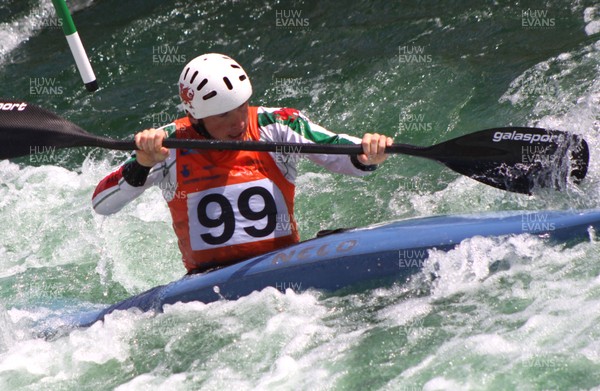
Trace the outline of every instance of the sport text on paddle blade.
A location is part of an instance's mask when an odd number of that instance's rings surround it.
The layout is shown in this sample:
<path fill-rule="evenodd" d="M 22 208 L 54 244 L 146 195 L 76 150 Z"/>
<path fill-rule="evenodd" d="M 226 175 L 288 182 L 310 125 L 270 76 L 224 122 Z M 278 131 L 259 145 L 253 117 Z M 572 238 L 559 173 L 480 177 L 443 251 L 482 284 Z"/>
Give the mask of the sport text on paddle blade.
<path fill-rule="evenodd" d="M 134 143 L 92 135 L 73 123 L 33 104 L 25 102 L 0 98 L 0 159 L 9 159 L 34 154 L 38 152 L 64 148 L 87 146 L 94 146 L 125 150 L 130 150 L 136 147 Z"/>
<path fill-rule="evenodd" d="M 584 139 L 577 135 L 561 131 L 522 127 L 513 127 L 509 128 L 497 128 L 484 130 L 441 143 L 433 147 L 432 156 L 453 170 L 486 184 L 504 190 L 530 195 L 535 188 L 551 188 L 557 190 L 565 189 L 569 180 L 579 184 L 587 172 L 589 157 L 589 149 Z"/>

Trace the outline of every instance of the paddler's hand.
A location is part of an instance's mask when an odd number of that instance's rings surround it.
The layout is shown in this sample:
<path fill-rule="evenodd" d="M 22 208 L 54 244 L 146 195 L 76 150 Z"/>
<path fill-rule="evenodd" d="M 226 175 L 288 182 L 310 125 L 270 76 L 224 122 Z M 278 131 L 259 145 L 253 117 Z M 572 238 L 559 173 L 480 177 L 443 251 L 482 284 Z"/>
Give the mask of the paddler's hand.
<path fill-rule="evenodd" d="M 370 165 L 381 164 L 387 159 L 388 155 L 385 154 L 385 147 L 393 145 L 393 139 L 383 135 L 366 133 L 362 140 L 363 154 L 358 155 L 359 162 L 365 165 Z"/>
<path fill-rule="evenodd" d="M 165 131 L 152 128 L 140 132 L 135 135 L 135 140 L 138 150 L 136 153 L 136 159 L 140 165 L 147 167 L 151 167 L 165 160 L 169 154 L 169 150 L 162 146 L 163 141 L 167 135 Z"/>

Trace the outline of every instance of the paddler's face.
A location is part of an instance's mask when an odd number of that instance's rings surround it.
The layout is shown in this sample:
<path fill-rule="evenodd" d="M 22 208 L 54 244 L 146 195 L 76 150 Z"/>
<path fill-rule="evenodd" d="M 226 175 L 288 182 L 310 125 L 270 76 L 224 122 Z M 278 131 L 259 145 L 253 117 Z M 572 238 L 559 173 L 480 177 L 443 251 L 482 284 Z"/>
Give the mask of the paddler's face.
<path fill-rule="evenodd" d="M 239 141 L 244 139 L 247 132 L 248 118 L 248 101 L 237 108 L 228 112 L 221 114 L 207 117 L 202 119 L 205 128 L 214 139 L 226 141 Z"/>

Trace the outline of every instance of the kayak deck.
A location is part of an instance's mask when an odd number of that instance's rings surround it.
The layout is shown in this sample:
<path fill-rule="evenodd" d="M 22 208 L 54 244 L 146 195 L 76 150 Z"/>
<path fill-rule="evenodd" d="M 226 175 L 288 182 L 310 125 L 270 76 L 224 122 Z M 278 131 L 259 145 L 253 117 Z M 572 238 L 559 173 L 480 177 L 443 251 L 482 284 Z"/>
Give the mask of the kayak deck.
<path fill-rule="evenodd" d="M 431 249 L 450 250 L 466 239 L 478 236 L 500 236 L 518 234 L 531 234 L 562 242 L 587 240 L 590 236 L 590 228 L 600 229 L 600 210 L 581 211 L 501 212 L 471 215 L 438 216 L 403 220 L 345 231 L 313 239 L 241 262 L 206 274 L 190 275 L 166 285 L 156 287 L 102 310 L 76 316 L 71 321 L 76 326 L 89 326 L 113 311 L 137 308 L 142 311 L 161 311 L 164 305 L 180 302 L 200 301 L 208 303 L 223 299 L 233 300 L 270 286 L 284 292 L 288 287 L 298 292 L 310 289 L 333 291 L 369 281 L 390 280 L 402 282 L 422 269 Z"/>

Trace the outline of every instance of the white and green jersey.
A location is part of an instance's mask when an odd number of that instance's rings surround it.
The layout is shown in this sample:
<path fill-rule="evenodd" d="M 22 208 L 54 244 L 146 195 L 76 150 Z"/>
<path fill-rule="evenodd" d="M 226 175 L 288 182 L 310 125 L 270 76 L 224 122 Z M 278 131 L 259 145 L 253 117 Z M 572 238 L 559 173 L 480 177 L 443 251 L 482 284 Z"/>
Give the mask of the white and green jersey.
<path fill-rule="evenodd" d="M 272 108 L 258 107 L 258 119 L 261 141 L 286 142 L 305 144 L 315 143 L 320 144 L 360 144 L 362 139 L 344 134 L 336 134 L 312 122 L 302 113 L 294 109 L 286 108 Z M 350 156 L 346 155 L 320 154 L 309 154 L 303 156 L 333 172 L 343 174 L 358 176 L 362 176 L 373 170 L 373 166 L 364 166 Z M 293 158 L 290 154 L 289 159 L 282 159 L 279 152 L 270 152 L 272 156 L 284 175 L 290 182 L 294 183 L 297 175 L 297 165 L 298 159 Z M 294 151 L 282 151 L 289 153 Z"/>
<path fill-rule="evenodd" d="M 135 159 L 135 155 L 101 181 L 97 187 L 93 197 L 93 207 L 99 214 L 111 214 L 120 210 L 128 203 L 142 194 L 144 190 L 152 186 L 159 186 L 167 203 L 173 198 L 177 187 L 176 154 L 173 149 L 166 160 L 149 169 L 141 168 Z M 344 134 L 336 134 L 312 122 L 303 114 L 297 110 L 289 108 L 275 108 L 259 107 L 257 112 L 260 137 L 260 141 L 277 142 L 285 142 L 303 144 L 359 144 L 362 139 Z M 314 154 L 298 155 L 292 150 L 283 150 L 269 153 L 286 179 L 294 184 L 297 176 L 298 156 L 303 156 L 335 173 L 357 176 L 363 176 L 374 170 L 376 166 L 366 166 L 360 163 L 355 156 L 326 154 Z M 162 127 L 171 137 L 175 137 L 176 124 L 172 123 Z"/>

